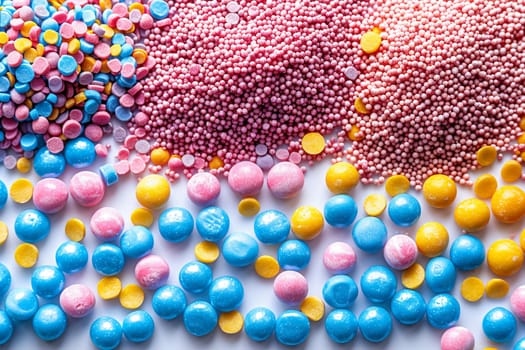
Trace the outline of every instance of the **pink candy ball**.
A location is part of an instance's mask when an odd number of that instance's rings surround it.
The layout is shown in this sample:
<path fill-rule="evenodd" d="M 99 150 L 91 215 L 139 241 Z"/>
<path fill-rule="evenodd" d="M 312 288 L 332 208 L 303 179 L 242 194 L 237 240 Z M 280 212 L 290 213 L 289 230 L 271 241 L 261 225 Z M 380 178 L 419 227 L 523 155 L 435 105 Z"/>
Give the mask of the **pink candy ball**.
<path fill-rule="evenodd" d="M 475 340 L 473 335 L 468 329 L 459 326 L 455 326 L 446 330 L 443 334 L 441 338 L 441 350 L 473 350 L 474 348 Z"/>
<path fill-rule="evenodd" d="M 294 197 L 300 192 L 304 185 L 304 175 L 300 167 L 293 163 L 284 161 L 276 164 L 269 171 L 267 177 L 267 184 L 270 191 L 276 198 L 283 199 L 288 199 Z"/>
<path fill-rule="evenodd" d="M 153 290 L 158 288 L 165 284 L 169 276 L 170 270 L 168 263 L 161 257 L 156 255 L 149 255 L 139 260 L 135 267 L 135 277 L 139 284 L 144 288 L 149 290 Z"/>
<path fill-rule="evenodd" d="M 515 289 L 511 295 L 510 302 L 511 309 L 515 316 L 523 322 L 525 322 L 525 285 L 522 285 Z"/>
<path fill-rule="evenodd" d="M 65 207 L 68 197 L 68 192 L 67 185 L 62 180 L 54 178 L 48 178 L 38 181 L 36 184 L 33 191 L 33 202 L 36 208 L 45 213 L 50 214 L 57 213 Z"/>
<path fill-rule="evenodd" d="M 99 239 L 103 241 L 111 241 L 116 239 L 122 232 L 124 228 L 125 223 L 123 217 L 117 209 L 110 207 L 103 207 L 94 212 L 90 221 L 90 227 L 93 234 Z"/>
<path fill-rule="evenodd" d="M 284 271 L 277 275 L 274 281 L 273 288 L 275 294 L 280 301 L 289 305 L 298 305 L 304 300 L 308 293 L 308 283 L 305 277 L 301 273 L 294 271 Z"/>
<path fill-rule="evenodd" d="M 394 269 L 399 270 L 403 270 L 411 266 L 415 262 L 417 258 L 418 250 L 417 246 L 414 240 L 410 237 L 406 235 L 402 234 L 398 234 L 391 237 L 387 242 L 384 247 L 384 257 L 388 265 Z"/>
<path fill-rule="evenodd" d="M 344 242 L 334 242 L 329 245 L 325 250 L 323 256 L 323 263 L 325 267 L 330 273 L 335 274 L 345 274 L 349 272 L 356 263 L 356 255 L 352 247 L 348 244 Z"/>
<path fill-rule="evenodd" d="M 228 176 L 228 183 L 231 189 L 236 193 L 242 196 L 256 196 L 260 191 L 264 182 L 264 175 L 262 169 L 255 163 L 248 161 L 241 161 L 233 166 L 229 171 Z"/>
<path fill-rule="evenodd" d="M 206 205 L 210 204 L 217 199 L 220 193 L 220 183 L 217 177 L 207 172 L 202 172 L 194 175 L 189 179 L 186 188 L 188 196 L 192 202 L 198 205 Z"/>
<path fill-rule="evenodd" d="M 99 174 L 89 171 L 82 171 L 77 173 L 71 178 L 69 186 L 70 188 L 70 193 L 74 200 L 80 205 L 84 207 L 91 207 L 95 206 L 101 202 L 105 193 L 105 186 L 103 181 Z"/>
<path fill-rule="evenodd" d="M 71 317 L 76 318 L 81 318 L 85 316 L 91 312 L 95 306 L 96 301 L 95 296 L 91 289 L 86 286 L 82 284 L 74 284 L 65 288 L 60 295 L 59 300 L 60 305 L 64 312 Z"/>

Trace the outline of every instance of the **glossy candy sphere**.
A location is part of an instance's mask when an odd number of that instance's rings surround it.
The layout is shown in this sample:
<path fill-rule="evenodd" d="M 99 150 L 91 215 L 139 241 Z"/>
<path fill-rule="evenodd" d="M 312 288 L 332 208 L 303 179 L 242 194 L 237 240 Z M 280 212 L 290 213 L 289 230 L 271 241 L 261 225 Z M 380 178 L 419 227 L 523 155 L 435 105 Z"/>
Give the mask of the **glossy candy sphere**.
<path fill-rule="evenodd" d="M 51 299 L 59 295 L 63 289 L 65 284 L 65 276 L 61 270 L 54 266 L 47 265 L 43 265 L 36 268 L 33 272 L 31 279 L 31 285 L 34 292 L 39 296 L 46 299 Z"/>
<path fill-rule="evenodd" d="M 191 234 L 194 228 L 194 220 L 192 214 L 187 209 L 179 207 L 173 207 L 164 210 L 160 215 L 157 221 L 159 232 L 164 239 L 170 242 L 177 243 L 185 241 Z"/>
<path fill-rule="evenodd" d="M 364 217 L 358 220 L 354 225 L 352 229 L 352 236 L 355 243 L 360 249 L 368 253 L 375 253 L 381 250 L 387 241 L 387 229 L 384 223 L 379 218 L 378 217 Z"/>
<path fill-rule="evenodd" d="M 328 336 L 335 342 L 340 344 L 344 344 L 349 342 L 354 339 L 357 333 L 358 327 L 358 321 L 356 317 L 352 311 L 345 309 L 335 309 L 330 312 L 327 316 L 325 320 L 325 330 Z"/>
<path fill-rule="evenodd" d="M 11 338 L 13 334 L 14 329 L 12 321 L 8 315 L 4 310 L 0 310 L 0 345 L 6 344 Z"/>
<path fill-rule="evenodd" d="M 93 252 L 91 257 L 92 265 L 95 271 L 100 274 L 104 276 L 114 276 L 120 273 L 124 267 L 125 263 L 125 258 L 123 253 L 120 247 L 110 243 L 104 243 L 97 246 Z"/>
<path fill-rule="evenodd" d="M 244 289 L 240 280 L 232 276 L 221 276 L 212 281 L 209 288 L 209 297 L 210 303 L 218 312 L 230 312 L 240 307 L 244 297 Z"/>
<path fill-rule="evenodd" d="M 54 304 L 46 304 L 39 308 L 32 320 L 33 329 L 36 335 L 41 339 L 45 341 L 52 341 L 60 338 L 65 331 L 67 326 L 67 317 L 63 310 L 58 306 Z"/>
<path fill-rule="evenodd" d="M 508 185 L 497 188 L 491 199 L 491 207 L 494 217 L 499 221 L 503 223 L 515 223 L 521 220 L 525 215 L 525 192 L 520 187 L 513 185 Z"/>
<path fill-rule="evenodd" d="M 150 209 L 157 209 L 164 205 L 169 199 L 171 192 L 171 187 L 167 179 L 163 176 L 156 174 L 152 174 L 146 176 L 140 180 L 135 189 L 136 200 L 144 207 Z"/>
<path fill-rule="evenodd" d="M 334 308 L 348 308 L 353 305 L 358 295 L 358 288 L 354 280 L 350 276 L 346 275 L 335 275 L 328 279 L 325 283 L 322 290 L 323 299 L 324 299 L 326 303 Z"/>
<path fill-rule="evenodd" d="M 80 137 L 68 141 L 65 146 L 64 153 L 65 159 L 68 165 L 78 169 L 88 167 L 95 161 L 96 157 L 95 146 L 92 141 L 84 137 Z"/>
<path fill-rule="evenodd" d="M 357 215 L 358 209 L 356 204 L 354 200 L 351 196 L 344 194 L 340 194 L 332 197 L 325 203 L 324 208 L 324 216 L 327 223 L 332 226 L 338 228 L 342 228 L 349 227 L 354 221 Z"/>
<path fill-rule="evenodd" d="M 287 240 L 279 246 L 277 253 L 277 258 L 280 267 L 284 269 L 291 270 L 299 271 L 305 268 L 309 264 L 311 256 L 311 251 L 309 246 L 304 242 L 300 240 Z"/>
<path fill-rule="evenodd" d="M 122 323 L 122 329 L 123 333 L 127 340 L 134 343 L 138 343 L 146 341 L 150 339 L 153 335 L 155 327 L 153 318 L 150 315 L 150 314 L 142 310 L 138 310 L 130 313 L 125 317 Z"/>
<path fill-rule="evenodd" d="M 9 289 L 11 285 L 12 279 L 11 273 L 7 267 L 4 264 L 0 263 L 0 297 L 3 297 L 4 295 Z"/>
<path fill-rule="evenodd" d="M 0 208 L 3 208 L 5 205 L 8 199 L 9 193 L 7 187 L 3 181 L 1 179 L 0 182 Z"/>
<path fill-rule="evenodd" d="M 152 307 L 156 314 L 161 318 L 167 320 L 175 319 L 181 315 L 186 307 L 187 303 L 186 296 L 182 289 L 176 286 L 172 285 L 166 285 L 161 287 L 153 294 L 152 301 Z"/>
<path fill-rule="evenodd" d="M 525 285 L 522 285 L 518 287 L 512 292 L 510 299 L 510 303 L 511 309 L 514 314 L 520 321 L 525 322 Z"/>
<path fill-rule="evenodd" d="M 82 284 L 72 284 L 65 288 L 60 295 L 60 305 L 66 314 L 71 317 L 76 318 L 82 318 L 89 314 L 94 308 L 96 303 L 95 295 L 90 288 Z"/>
<path fill-rule="evenodd" d="M 270 309 L 263 307 L 256 307 L 248 312 L 245 316 L 244 323 L 244 330 L 246 334 L 250 339 L 255 341 L 260 342 L 264 341 L 271 337 L 274 332 L 276 321 L 275 315 Z"/>
<path fill-rule="evenodd" d="M 264 183 L 264 175 L 262 169 L 255 163 L 248 161 L 241 161 L 232 166 L 228 173 L 228 183 L 231 189 L 236 193 L 244 197 L 247 196 L 254 196 L 259 193 Z"/>
<path fill-rule="evenodd" d="M 278 342 L 287 346 L 295 346 L 303 343 L 307 338 L 310 332 L 310 322 L 306 316 L 300 312 L 295 310 L 286 310 L 276 319 L 275 332 L 275 336 Z"/>
<path fill-rule="evenodd" d="M 25 321 L 31 319 L 38 310 L 38 300 L 36 294 L 32 290 L 25 288 L 14 288 L 8 292 L 5 301 L 5 310 L 10 319 L 14 321 Z"/>
<path fill-rule="evenodd" d="M 211 268 L 207 265 L 197 261 L 189 262 L 182 266 L 179 272 L 179 281 L 182 287 L 188 292 L 196 294 L 202 293 L 207 291 L 213 279 L 212 272 Z"/>
<path fill-rule="evenodd" d="M 454 240 L 450 248 L 450 258 L 452 262 L 458 269 L 466 271 L 475 269 L 481 266 L 485 259 L 485 249 L 481 240 L 474 236 L 466 234 L 458 237 Z"/>
<path fill-rule="evenodd" d="M 424 299 L 418 291 L 407 289 L 402 289 L 395 293 L 391 301 L 391 311 L 394 318 L 400 323 L 404 325 L 412 325 L 421 321 L 426 313 L 426 304 Z"/>
<path fill-rule="evenodd" d="M 386 243 L 383 250 L 385 260 L 390 267 L 396 270 L 404 270 L 413 265 L 417 258 L 418 254 L 418 249 L 416 243 L 410 236 L 403 234 L 398 234 L 389 238 Z"/>
<path fill-rule="evenodd" d="M 254 224 L 254 233 L 259 241 L 265 244 L 276 244 L 281 243 L 287 239 L 291 228 L 291 224 L 287 216 L 283 212 L 276 210 L 267 210 L 260 213 L 255 217 Z"/>
<path fill-rule="evenodd" d="M 455 284 L 456 280 L 456 272 L 454 264 L 448 259 L 444 257 L 435 257 L 428 261 L 425 271 L 425 280 L 428 287 L 435 293 L 445 293 L 450 292 L 453 288 Z"/>
<path fill-rule="evenodd" d="M 83 269 L 86 265 L 88 261 L 88 253 L 86 247 L 82 244 L 77 242 L 71 241 L 66 241 L 60 245 L 57 249 L 55 254 L 55 258 L 57 265 L 63 272 L 67 274 L 71 274 L 79 271 Z"/>
<path fill-rule="evenodd" d="M 135 277 L 139 284 L 144 288 L 150 290 L 156 289 L 165 284 L 169 276 L 170 270 L 168 263 L 162 257 L 155 255 L 151 254 L 144 257 L 139 260 L 135 266 Z"/>
<path fill-rule="evenodd" d="M 47 178 L 39 181 L 35 184 L 33 192 L 33 202 L 36 208 L 42 212 L 48 214 L 56 213 L 62 210 L 66 205 L 69 194 L 67 186 L 62 180 L 53 178 Z"/>
<path fill-rule="evenodd" d="M 420 226 L 416 233 L 415 237 L 415 241 L 419 251 L 425 256 L 430 258 L 435 257 L 441 255 L 448 245 L 449 241 L 449 235 L 447 230 L 445 226 L 438 222 L 427 222 Z"/>
<path fill-rule="evenodd" d="M 227 263 L 236 267 L 244 267 L 253 264 L 257 259 L 259 252 L 259 246 L 256 240 L 251 235 L 244 233 L 232 233 L 225 238 L 222 245 L 222 254 Z"/>
<path fill-rule="evenodd" d="M 455 207 L 454 214 L 454 218 L 457 225 L 463 230 L 467 232 L 476 232 L 481 230 L 486 227 L 490 220 L 490 210 L 487 204 L 482 200 L 475 198 L 469 198 L 462 201 Z"/>
<path fill-rule="evenodd" d="M 201 206 L 209 205 L 215 201 L 220 194 L 221 186 L 220 188 L 220 183 L 216 176 L 208 172 L 202 172 L 193 175 L 188 181 L 186 186 L 186 190 L 188 198 L 194 203 Z"/>
<path fill-rule="evenodd" d="M 296 164 L 286 161 L 275 164 L 270 170 L 267 175 L 267 184 L 270 191 L 277 199 L 289 199 L 295 197 L 302 189 L 304 185 L 304 175 L 301 169 Z"/>
<path fill-rule="evenodd" d="M 15 234 L 16 234 L 18 238 L 24 242 L 31 243 L 35 243 L 44 240 L 49 235 L 51 227 L 50 221 L 46 214 L 36 209 L 26 209 L 17 215 L 14 225 Z"/>
<path fill-rule="evenodd" d="M 137 225 L 132 227 L 121 234 L 120 239 L 120 247 L 123 253 L 126 257 L 138 259 L 150 253 L 154 245 L 154 240 L 152 232 L 146 227 Z"/>
<path fill-rule="evenodd" d="M 94 236 L 98 239 L 104 242 L 114 241 L 118 238 L 124 229 L 125 223 L 122 215 L 118 209 L 111 207 L 103 207 L 96 210 L 91 217 L 90 222 L 90 228 Z"/>
<path fill-rule="evenodd" d="M 371 306 L 362 311 L 358 319 L 359 328 L 362 335 L 368 342 L 378 343 L 383 341 L 390 336 L 392 329 L 392 319 L 387 310 L 379 306 Z"/>
<path fill-rule="evenodd" d="M 274 280 L 273 287 L 274 293 L 280 301 L 286 304 L 291 305 L 297 305 L 301 303 L 308 294 L 308 283 L 305 277 L 301 273 L 294 271 L 287 270 L 282 272 L 278 274 Z"/>
<path fill-rule="evenodd" d="M 423 184 L 422 192 L 424 197 L 430 206 L 437 208 L 445 208 L 451 205 L 454 201 L 456 197 L 457 191 L 456 185 L 454 181 L 449 177 L 445 175 L 441 174 L 436 174 L 427 178 Z"/>
<path fill-rule="evenodd" d="M 452 295 L 445 293 L 441 294 L 438 294 L 431 298 L 427 304 L 426 314 L 428 323 L 434 328 L 441 329 L 445 329 L 454 326 L 457 322 L 460 316 L 460 305 L 456 299 Z"/>
<path fill-rule="evenodd" d="M 120 323 L 112 317 L 107 316 L 103 316 L 98 318 L 91 324 L 90 331 L 90 338 L 93 344 L 98 348 L 104 350 L 111 350 L 116 348 L 120 345 L 122 337 L 122 327 Z"/>
<path fill-rule="evenodd" d="M 329 167 L 325 175 L 325 182 L 329 190 L 333 193 L 338 194 L 343 193 L 347 193 L 357 185 L 359 181 L 359 174 L 355 166 L 347 162 L 337 162 Z"/>
<path fill-rule="evenodd" d="M 216 328 L 218 320 L 218 315 L 212 305 L 205 301 L 201 301 L 197 300 L 188 305 L 185 309 L 183 315 L 183 320 L 186 331 L 195 336 L 204 336 L 212 332 Z"/>
<path fill-rule="evenodd" d="M 475 343 L 475 339 L 471 331 L 463 327 L 456 326 L 448 329 L 442 334 L 440 343 L 442 350 L 473 350 Z"/>
<path fill-rule="evenodd" d="M 228 214 L 221 208 L 215 206 L 211 206 L 204 209 L 199 212 L 196 218 L 196 228 L 202 239 L 212 242 L 218 242 L 224 238 L 228 232 L 230 225 L 230 220 Z"/>
<path fill-rule="evenodd" d="M 406 193 L 402 193 L 397 195 L 392 198 L 388 205 L 388 214 L 391 220 L 397 225 L 403 227 L 407 227 L 411 226 L 416 223 L 419 218 L 421 214 L 421 208 L 420 204 L 417 199 L 413 196 Z"/>
<path fill-rule="evenodd" d="M 368 300 L 374 303 L 381 303 L 389 301 L 395 294 L 397 286 L 397 279 L 394 273 L 387 267 L 380 265 L 376 265 L 368 268 L 362 275 L 360 281 L 361 290 Z"/>
<path fill-rule="evenodd" d="M 334 242 L 327 246 L 323 254 L 323 264 L 328 271 L 333 274 L 345 274 L 351 271 L 356 262 L 356 255 L 352 247 L 348 244 L 344 242 Z"/>
<path fill-rule="evenodd" d="M 513 339 L 517 330 L 517 320 L 511 311 L 503 307 L 495 307 L 487 312 L 483 318 L 482 325 L 484 334 L 491 340 L 498 343 L 506 343 Z"/>
<path fill-rule="evenodd" d="M 59 153 L 57 154 L 51 153 L 47 147 L 42 147 L 44 148 L 39 149 L 35 155 L 33 161 L 33 168 L 38 175 L 43 178 L 54 178 L 58 177 L 63 174 L 66 166 L 66 160 L 63 154 Z"/>
<path fill-rule="evenodd" d="M 316 208 L 311 206 L 301 206 L 293 212 L 290 220 L 291 224 L 291 231 L 295 234 L 297 238 L 304 240 L 312 240 L 320 235 L 324 226 L 324 221 L 322 213 Z"/>
<path fill-rule="evenodd" d="M 512 349 L 513 350 L 525 350 L 525 336 L 517 341 Z"/>
<path fill-rule="evenodd" d="M 91 171 L 80 171 L 73 175 L 70 181 L 69 186 L 71 197 L 80 205 L 84 207 L 93 207 L 99 204 L 103 200 L 105 193 L 105 186 L 102 179 L 99 174 Z"/>
<path fill-rule="evenodd" d="M 487 262 L 491 271 L 498 276 L 505 277 L 511 276 L 519 272 L 523 266 L 524 258 L 524 253 L 520 246 L 515 241 L 508 239 L 501 239 L 493 242 L 488 249 L 487 254 Z"/>

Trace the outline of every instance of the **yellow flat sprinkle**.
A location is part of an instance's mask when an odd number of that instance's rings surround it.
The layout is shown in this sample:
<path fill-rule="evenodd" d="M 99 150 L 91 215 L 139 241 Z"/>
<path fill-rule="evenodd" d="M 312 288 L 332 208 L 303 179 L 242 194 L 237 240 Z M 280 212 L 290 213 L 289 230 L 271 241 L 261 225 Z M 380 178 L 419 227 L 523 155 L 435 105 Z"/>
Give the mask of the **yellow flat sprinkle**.
<path fill-rule="evenodd" d="M 317 132 L 311 132 L 304 135 L 302 139 L 301 145 L 306 154 L 313 155 L 317 155 L 323 152 L 325 145 L 325 141 L 324 136 Z"/>
<path fill-rule="evenodd" d="M 498 185 L 497 180 L 493 175 L 489 174 L 483 174 L 477 178 L 473 185 L 473 190 L 476 196 L 481 199 L 490 199 L 496 191 Z"/>
<path fill-rule="evenodd" d="M 85 236 L 86 231 L 84 222 L 81 220 L 77 218 L 70 218 L 66 223 L 65 228 L 65 232 L 67 237 L 71 240 L 77 242 L 79 242 L 83 240 Z"/>
<path fill-rule="evenodd" d="M 6 32 L 0 32 L 0 45 L 2 45 L 6 44 L 9 40 L 9 38 Z"/>
<path fill-rule="evenodd" d="M 401 276 L 401 280 L 402 284 L 405 288 L 412 289 L 416 289 L 420 287 L 423 283 L 425 279 L 425 270 L 421 264 L 415 263 L 410 267 L 402 272 Z"/>
<path fill-rule="evenodd" d="M 385 189 L 388 194 L 392 197 L 402 193 L 406 193 L 410 188 L 410 182 L 408 178 L 404 175 L 398 174 L 400 175 L 394 175 L 387 178 L 385 182 Z"/>
<path fill-rule="evenodd" d="M 474 302 L 478 301 L 483 297 L 485 288 L 483 282 L 480 278 L 472 276 L 467 278 L 462 282 L 461 289 L 461 294 L 464 299 L 470 302 Z"/>
<path fill-rule="evenodd" d="M 380 194 L 371 194 L 366 197 L 363 204 L 364 208 L 366 214 L 370 216 L 380 216 L 384 211 L 386 207 L 387 203 L 386 197 Z"/>
<path fill-rule="evenodd" d="M 154 220 L 154 216 L 152 211 L 150 209 L 144 208 L 137 208 L 132 211 L 130 218 L 131 222 L 135 225 L 147 227 L 149 227 L 153 224 Z"/>
<path fill-rule="evenodd" d="M 381 34 L 374 30 L 372 30 L 365 33 L 361 36 L 360 42 L 360 46 L 363 51 L 368 54 L 372 54 L 377 52 L 379 49 L 381 45 L 382 40 L 380 35 Z"/>
<path fill-rule="evenodd" d="M 234 310 L 229 312 L 224 312 L 219 315 L 218 323 L 219 327 L 224 333 L 229 334 L 236 334 L 240 332 L 243 328 L 244 324 L 244 320 L 242 315 L 238 310 Z"/>
<path fill-rule="evenodd" d="M 59 35 L 58 32 L 49 29 L 45 31 L 44 30 L 43 37 L 44 41 L 49 44 L 51 44 L 53 45 L 57 43 L 59 39 Z"/>
<path fill-rule="evenodd" d="M 320 298 L 313 296 L 307 296 L 303 301 L 300 306 L 300 311 L 308 317 L 312 321 L 318 321 L 322 319 L 324 315 L 325 311 L 325 306 L 323 302 Z"/>
<path fill-rule="evenodd" d="M 260 205 L 259 201 L 255 198 L 249 197 L 245 198 L 244 198 L 239 202 L 238 207 L 238 211 L 242 216 L 249 217 L 256 215 L 260 210 Z"/>
<path fill-rule="evenodd" d="M 141 287 L 135 284 L 130 284 L 122 288 L 121 292 L 119 297 L 121 306 L 127 309 L 137 309 L 143 304 L 144 300 L 144 292 Z"/>
<path fill-rule="evenodd" d="M 3 245 L 6 241 L 8 237 L 9 233 L 8 227 L 4 221 L 0 221 L 0 245 Z"/>
<path fill-rule="evenodd" d="M 518 161 L 514 160 L 508 160 L 503 164 L 501 169 L 500 171 L 500 175 L 503 181 L 509 183 L 514 182 L 520 179 L 522 175 L 522 167 L 520 163 Z"/>
<path fill-rule="evenodd" d="M 488 145 L 481 147 L 476 153 L 476 157 L 477 161 L 480 166 L 489 166 L 493 164 L 497 157 L 497 151 L 495 147 L 493 146 Z"/>
<path fill-rule="evenodd" d="M 263 256 L 258 257 L 254 265 L 255 270 L 258 275 L 263 278 L 269 279 L 275 277 L 279 273 L 280 267 L 278 261 L 274 257 L 266 255 L 261 255 Z"/>
<path fill-rule="evenodd" d="M 224 162 L 223 161 L 220 157 L 216 156 L 214 156 L 211 160 L 208 165 L 210 169 L 218 169 L 223 167 L 224 166 Z"/>
<path fill-rule="evenodd" d="M 19 172 L 24 174 L 29 172 L 31 169 L 31 162 L 28 158 L 24 157 L 22 157 L 17 160 L 16 167 Z"/>
<path fill-rule="evenodd" d="M 354 102 L 354 106 L 357 112 L 363 114 L 368 114 L 369 112 L 369 111 L 366 107 L 365 103 L 363 101 L 359 96 Z"/>
<path fill-rule="evenodd" d="M 510 287 L 509 283 L 503 279 L 495 278 L 488 281 L 485 288 L 485 292 L 488 298 L 495 299 L 499 299 L 503 298 L 508 294 Z"/>
<path fill-rule="evenodd" d="M 517 139 L 517 143 L 520 144 L 525 144 L 525 133 L 522 133 Z"/>
<path fill-rule="evenodd" d="M 30 201 L 32 197 L 33 191 L 33 186 L 32 182 L 25 178 L 21 178 L 14 181 L 11 186 L 9 192 L 11 199 L 16 203 L 22 204 Z"/>
<path fill-rule="evenodd" d="M 219 247 L 215 243 L 207 241 L 203 241 L 196 244 L 194 250 L 194 254 L 197 260 L 203 263 L 208 263 L 206 264 L 214 263 L 218 259 L 220 252 Z"/>
<path fill-rule="evenodd" d="M 352 141 L 359 141 L 363 139 L 363 136 L 358 134 L 360 131 L 359 127 L 353 124 L 350 130 L 347 134 L 348 138 Z"/>
<path fill-rule="evenodd" d="M 122 287 L 121 282 L 119 278 L 114 276 L 106 277 L 99 280 L 97 286 L 97 290 L 100 297 L 104 300 L 108 300 L 117 298 L 120 294 Z"/>
<path fill-rule="evenodd" d="M 36 263 L 38 259 L 39 255 L 39 250 L 35 245 L 28 243 L 22 243 L 15 249 L 14 256 L 16 263 L 23 268 L 29 268 L 33 267 Z"/>
<path fill-rule="evenodd" d="M 18 38 L 14 41 L 14 45 L 15 49 L 16 50 L 21 53 L 25 53 L 24 52 L 32 47 L 32 42 L 30 39 L 24 38 Z"/>

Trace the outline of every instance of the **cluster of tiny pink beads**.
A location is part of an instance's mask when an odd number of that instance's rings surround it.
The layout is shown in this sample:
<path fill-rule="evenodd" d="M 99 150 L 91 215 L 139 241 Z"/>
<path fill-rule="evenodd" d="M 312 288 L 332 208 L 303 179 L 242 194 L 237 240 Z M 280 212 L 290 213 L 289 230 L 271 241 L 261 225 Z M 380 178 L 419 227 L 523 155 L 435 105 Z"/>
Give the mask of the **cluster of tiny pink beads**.
<path fill-rule="evenodd" d="M 513 150 L 513 142 L 520 131 L 519 121 L 525 107 L 525 1 L 445 0 L 375 0 L 370 2 L 375 10 L 363 22 L 363 32 L 377 26 L 382 30 L 382 44 L 379 52 L 369 55 L 362 53 L 361 74 L 357 83 L 356 96 L 361 96 L 371 113 L 355 118 L 364 138 L 348 149 L 347 158 L 358 166 L 364 182 L 380 182 L 392 174 L 401 173 L 408 177 L 418 189 L 427 176 L 437 173 L 447 174 L 459 183 L 470 184 L 468 172 L 477 166 L 475 152 L 484 145 L 495 145 L 500 152 Z"/>
<path fill-rule="evenodd" d="M 163 147 L 178 155 L 189 154 L 209 161 L 215 156 L 221 157 L 225 164 L 224 171 L 237 162 L 245 159 L 256 161 L 255 145 L 264 144 L 272 151 L 283 145 L 290 147 L 307 132 L 317 131 L 325 135 L 345 127 L 352 107 L 355 83 L 343 73 L 350 66 L 359 64 L 359 40 L 363 18 L 370 8 L 367 0 L 344 1 L 336 0 L 280 1 L 238 0 L 238 23 L 227 22 L 229 1 L 197 1 L 179 0 L 169 2 L 173 23 L 166 29 L 154 29 L 144 43 L 158 63 L 144 83 L 145 104 L 139 109 L 150 117 L 147 125 L 138 125 L 132 119 L 129 130 L 145 130 L 154 147 Z M 334 146 L 327 151 L 343 153 L 339 136 L 333 140 Z"/>

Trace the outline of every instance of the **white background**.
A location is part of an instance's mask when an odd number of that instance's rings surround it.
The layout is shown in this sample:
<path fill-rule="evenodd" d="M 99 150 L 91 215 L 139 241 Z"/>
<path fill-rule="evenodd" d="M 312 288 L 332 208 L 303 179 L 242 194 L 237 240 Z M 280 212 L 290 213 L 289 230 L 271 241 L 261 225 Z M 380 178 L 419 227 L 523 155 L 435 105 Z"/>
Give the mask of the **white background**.
<path fill-rule="evenodd" d="M 190 335 L 185 331 L 181 318 L 170 321 L 162 320 L 153 313 L 151 306 L 152 292 L 147 291 L 143 309 L 151 313 L 155 321 L 155 333 L 151 340 L 142 344 L 132 344 L 123 337 L 120 349 L 162 349 L 173 348 L 182 349 L 206 347 L 210 349 L 254 349 L 285 348 L 273 338 L 260 344 L 252 341 L 242 332 L 236 335 L 225 335 L 218 328 L 208 336 L 199 338 Z M 360 334 L 348 345 L 337 345 L 327 337 L 322 320 L 311 324 L 310 338 L 298 349 L 423 349 L 439 349 L 440 337 L 443 331 L 432 329 L 425 320 L 414 326 L 403 326 L 395 321 L 392 335 L 384 342 L 376 345 L 365 341 Z M 68 329 L 58 341 L 47 343 L 35 337 L 30 321 L 17 324 L 13 337 L 6 347 L 10 349 L 53 349 L 94 348 L 89 339 L 89 326 L 97 316 L 110 315 L 121 321 L 130 311 L 121 307 L 118 300 L 104 301 L 97 296 L 97 304 L 93 313 L 83 319 L 68 319 Z M 311 262 L 304 273 L 309 282 L 310 295 L 321 296 L 322 284 L 331 276 L 322 266 L 322 254 L 327 245 L 335 241 L 349 242 L 358 254 L 357 266 L 350 274 L 358 283 L 361 273 L 371 264 L 385 264 L 381 253 L 371 255 L 361 252 L 353 243 L 349 229 L 335 229 L 326 224 L 321 236 L 309 242 L 312 252 Z M 468 327 L 476 337 L 476 350 L 491 346 L 501 349 L 512 349 L 512 344 L 499 345 L 489 342 L 481 331 L 481 319 L 490 308 L 500 305 L 509 308 L 509 296 L 500 300 L 491 300 L 486 297 L 475 303 L 466 302 L 460 295 L 460 285 L 463 279 L 472 275 L 479 276 L 486 282 L 493 277 L 485 263 L 480 269 L 467 273 L 459 272 L 453 293 L 461 304 L 461 316 L 457 325 Z M 277 316 L 287 308 L 273 296 L 272 280 L 265 280 L 257 276 L 252 267 L 232 268 L 221 257 L 213 266 L 214 277 L 229 274 L 239 277 L 245 286 L 245 298 L 240 309 L 243 315 L 256 306 L 265 306 L 271 308 Z M 297 198 L 285 201 L 274 200 L 265 185 L 258 198 L 261 203 L 261 210 L 278 209 L 289 215 L 300 205 L 310 205 L 322 210 L 325 202 L 331 195 L 324 183 L 325 172 L 329 165 L 329 161 L 324 161 L 307 170 L 304 189 Z M 51 216 L 52 228 L 49 237 L 38 244 L 40 255 L 37 266 L 47 264 L 55 264 L 54 256 L 56 248 L 67 239 L 64 230 L 65 222 L 72 217 L 78 217 L 86 222 L 87 234 L 84 242 L 91 254 L 98 243 L 89 230 L 89 217 L 97 208 L 81 208 L 70 197 L 66 209 Z M 0 261 L 8 266 L 13 276 L 12 287 L 30 287 L 30 279 L 33 269 L 23 269 L 14 262 L 13 253 L 17 245 L 21 243 L 13 232 L 13 224 L 16 216 L 21 210 L 32 207 L 31 203 L 24 205 L 16 204 L 9 199 L 5 207 L 0 210 L 0 220 L 7 222 L 10 232 L 8 240 L 0 249 Z M 194 259 L 193 248 L 201 239 L 196 231 L 183 243 L 175 244 L 164 241 L 159 234 L 156 223 L 151 227 L 155 237 L 153 253 L 163 256 L 170 264 L 171 272 L 168 283 L 178 285 L 178 272 L 181 266 Z M 453 220 L 453 208 L 437 210 L 431 208 L 423 201 L 421 193 L 410 190 L 422 201 L 422 216 L 415 226 L 406 229 L 394 226 L 385 212 L 382 217 L 389 229 L 389 234 L 406 233 L 413 237 L 418 227 L 426 221 L 439 221 L 449 229 L 450 242 L 461 233 Z M 113 206 L 121 210 L 126 222 L 126 229 L 131 226 L 129 215 L 133 209 L 139 206 L 134 193 L 136 179 L 132 174 L 120 179 L 119 183 L 109 188 L 100 206 Z M 253 233 L 253 218 L 242 217 L 237 211 L 238 197 L 233 194 L 223 178 L 221 194 L 216 204 L 228 211 L 231 221 L 230 231 Z M 514 225 L 500 225 L 492 218 L 489 226 L 482 232 L 478 234 L 487 248 L 492 241 L 503 238 L 517 239 L 524 226 L 523 221 Z M 186 179 L 173 183 L 170 200 L 165 206 L 184 206 L 196 215 L 200 209 L 188 200 L 185 187 Z M 85 283 L 95 291 L 99 277 L 94 271 L 89 260 L 87 268 L 79 273 L 67 276 L 66 284 Z M 364 217 L 363 200 L 370 193 L 385 193 L 383 186 L 366 186 L 360 185 L 350 192 L 359 206 L 358 218 Z M 136 260 L 128 259 L 125 269 L 119 276 L 124 284 L 134 283 L 133 270 Z M 1 168 L 0 175 L 8 187 L 21 174 Z M 511 284 L 511 293 L 518 285 L 525 284 L 525 273 L 523 270 L 508 280 Z M 357 316 L 365 307 L 371 304 L 360 294 L 352 310 Z M 458 188 L 459 192 L 455 204 L 461 199 L 474 196 L 469 188 Z M 275 256 L 276 246 L 260 245 L 260 254 L 270 254 Z M 491 170 L 499 178 L 499 162 L 490 168 L 476 172 L 473 177 Z M 525 326 L 520 322 L 514 342 L 525 335 Z M 420 289 L 427 302 L 433 294 L 424 285 Z M 63 178 L 67 183 L 74 172 L 69 168 Z M 105 160 L 97 160 L 92 169 L 104 164 Z M 425 266 L 427 258 L 419 257 L 417 261 Z M 22 175 L 36 181 L 34 174 Z M 108 162 L 114 161 L 111 154 Z M 49 301 L 40 300 L 41 305 Z M 327 306 L 326 314 L 332 309 Z M 188 295 L 188 302 L 194 299 Z"/>

